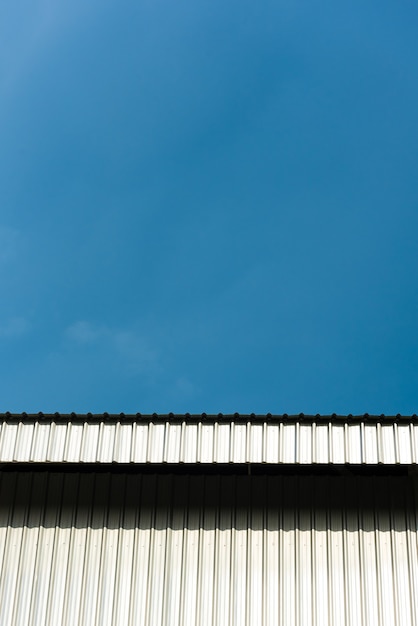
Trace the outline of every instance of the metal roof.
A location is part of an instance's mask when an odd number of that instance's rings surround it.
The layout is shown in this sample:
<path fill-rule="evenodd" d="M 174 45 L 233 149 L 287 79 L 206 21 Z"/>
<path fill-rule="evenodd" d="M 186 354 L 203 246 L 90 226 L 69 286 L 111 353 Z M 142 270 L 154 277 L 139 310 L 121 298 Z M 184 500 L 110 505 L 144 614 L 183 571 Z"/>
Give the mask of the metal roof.
<path fill-rule="evenodd" d="M 7 626 L 122 626 L 394 626 L 418 626 L 417 510 L 410 477 L 378 477 L 188 476 L 30 471 L 0 472 L 0 624 Z"/>
<path fill-rule="evenodd" d="M 128 464 L 179 463 L 230 464 L 253 463 L 282 464 L 389 464 L 418 464 L 418 416 L 363 416 L 255 415 L 188 415 L 166 415 L 52 414 L 18 414 L 0 413 L 0 463 L 50 462 L 55 463 L 119 463 Z"/>

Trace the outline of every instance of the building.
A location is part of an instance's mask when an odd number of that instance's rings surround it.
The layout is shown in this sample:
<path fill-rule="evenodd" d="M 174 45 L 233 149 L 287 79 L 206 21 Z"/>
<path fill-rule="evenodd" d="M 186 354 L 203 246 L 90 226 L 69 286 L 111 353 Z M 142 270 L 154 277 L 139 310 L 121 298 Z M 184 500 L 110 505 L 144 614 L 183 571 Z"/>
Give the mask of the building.
<path fill-rule="evenodd" d="M 0 622 L 1 626 L 347 626 L 418 626 L 418 545 L 417 509 L 418 417 L 267 415 L 22 415 L 1 414 L 0 419 Z"/>

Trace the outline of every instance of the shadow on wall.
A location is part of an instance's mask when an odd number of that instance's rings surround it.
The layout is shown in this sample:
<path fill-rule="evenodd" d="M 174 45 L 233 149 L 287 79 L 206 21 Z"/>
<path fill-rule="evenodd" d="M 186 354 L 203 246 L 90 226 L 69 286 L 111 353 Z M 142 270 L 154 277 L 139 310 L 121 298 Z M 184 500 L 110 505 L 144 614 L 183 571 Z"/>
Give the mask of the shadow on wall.
<path fill-rule="evenodd" d="M 412 479 L 406 476 L 259 476 L 147 475 L 115 473 L 3 472 L 0 476 L 0 528 L 21 527 L 115 529 L 229 530 L 304 531 L 370 531 L 417 531 L 416 508 Z"/>

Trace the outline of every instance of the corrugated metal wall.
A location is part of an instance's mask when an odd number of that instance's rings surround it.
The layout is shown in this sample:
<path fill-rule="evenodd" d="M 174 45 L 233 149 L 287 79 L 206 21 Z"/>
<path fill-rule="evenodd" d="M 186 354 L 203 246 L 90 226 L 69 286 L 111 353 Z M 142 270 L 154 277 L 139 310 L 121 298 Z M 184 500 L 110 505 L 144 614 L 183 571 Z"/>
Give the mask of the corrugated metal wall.
<path fill-rule="evenodd" d="M 275 477 L 193 476 L 6 472 L 0 475 L 0 624 L 4 626 L 124 626 L 302 626 L 417 626 L 418 571 L 416 506 L 411 483 L 407 477 Z"/>
<path fill-rule="evenodd" d="M 3 421 L 0 425 L 0 463 L 11 462 L 160 463 L 256 463 L 319 464 L 418 464 L 418 424 L 414 422 L 399 423 L 383 420 L 379 422 L 356 421 L 338 422 L 299 423 L 282 421 L 259 421 L 172 422 L 110 421 L 78 422 L 30 421 Z"/>

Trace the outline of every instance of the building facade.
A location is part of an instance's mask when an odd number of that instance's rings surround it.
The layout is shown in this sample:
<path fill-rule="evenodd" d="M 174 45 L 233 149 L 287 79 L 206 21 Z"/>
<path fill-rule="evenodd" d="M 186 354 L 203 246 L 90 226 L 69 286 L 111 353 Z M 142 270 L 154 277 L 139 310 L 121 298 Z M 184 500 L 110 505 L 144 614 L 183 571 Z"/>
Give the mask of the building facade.
<path fill-rule="evenodd" d="M 121 626 L 312 626 L 418 626 L 418 539 L 417 512 L 418 418 L 373 416 L 139 415 L 0 415 L 0 625 Z"/>

